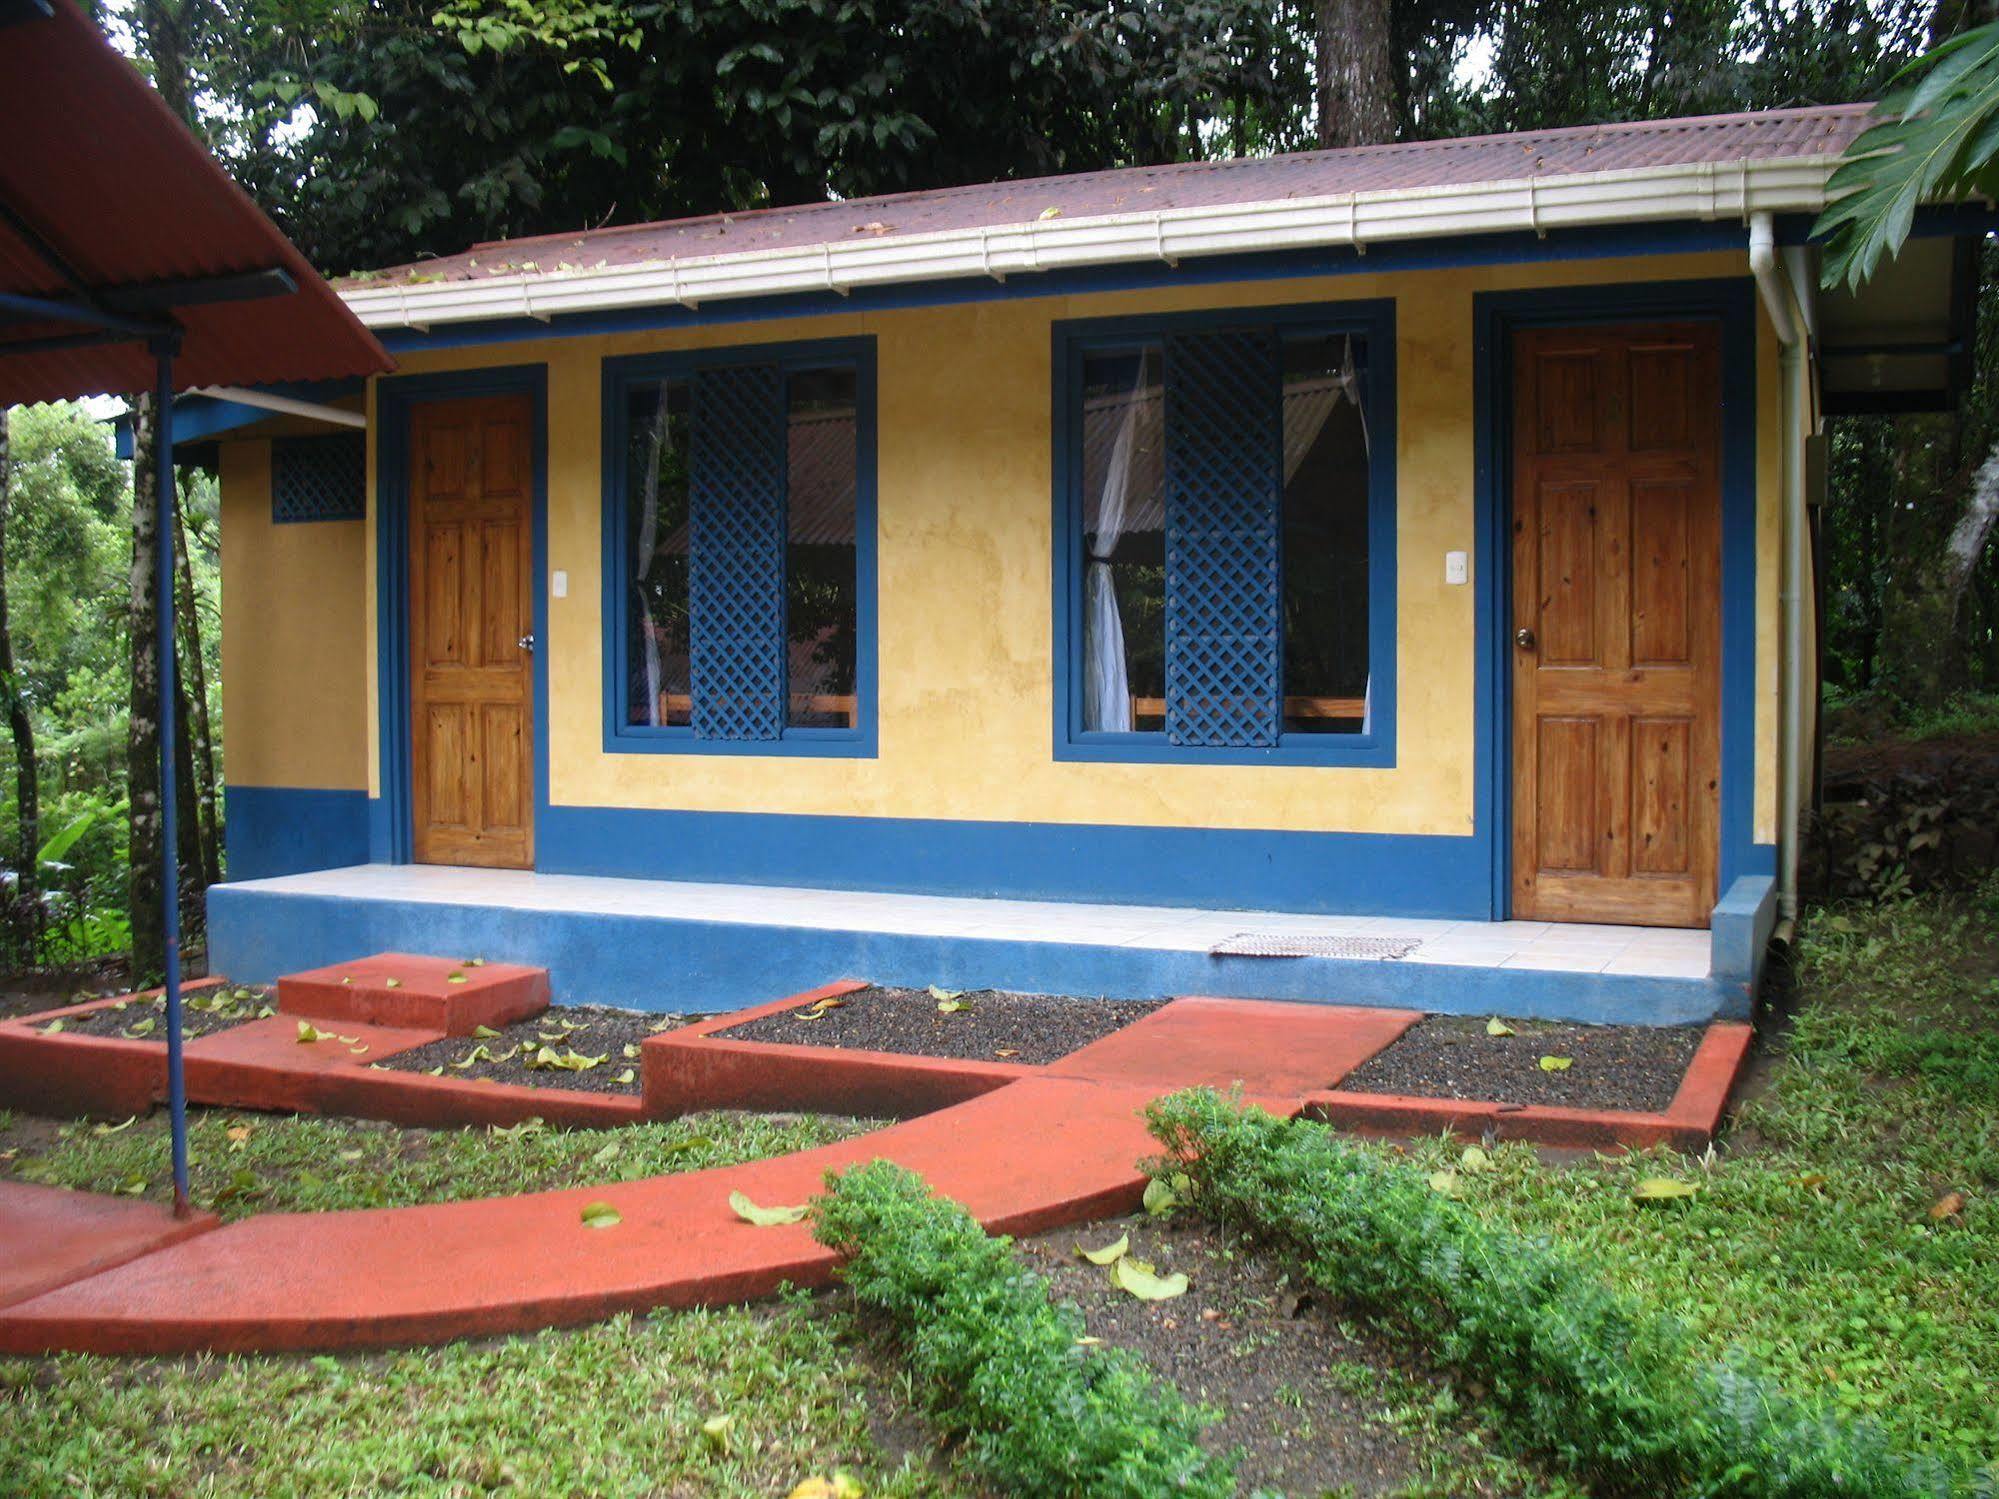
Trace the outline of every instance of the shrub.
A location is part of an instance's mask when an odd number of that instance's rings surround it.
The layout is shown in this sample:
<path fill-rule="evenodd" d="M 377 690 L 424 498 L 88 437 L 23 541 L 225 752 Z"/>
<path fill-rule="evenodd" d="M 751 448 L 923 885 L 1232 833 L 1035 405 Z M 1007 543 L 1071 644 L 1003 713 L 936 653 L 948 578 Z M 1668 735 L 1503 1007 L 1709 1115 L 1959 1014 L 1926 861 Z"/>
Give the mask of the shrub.
<path fill-rule="evenodd" d="M 1744 1367 L 1702 1367 L 1679 1329 L 1604 1287 L 1585 1265 L 1553 1244 L 1488 1226 L 1417 1173 L 1311 1123 L 1279 1120 L 1202 1090 L 1158 1101 L 1150 1109 L 1151 1126 L 1188 1182 L 1194 1206 L 1298 1257 L 1310 1279 L 1351 1306 L 1414 1335 L 1439 1362 L 1486 1386 L 1497 1408 L 1526 1442 L 1559 1458 L 1603 1493 L 1737 1499 L 1803 1499 L 1948 1495 L 1954 1484 L 1939 1464 L 1915 1462 L 1894 1451 L 1876 1428 L 1841 1425 L 1796 1405 Z"/>
<path fill-rule="evenodd" d="M 989 1237 L 962 1207 L 932 1195 L 919 1177 L 886 1161 L 828 1176 L 828 1194 L 815 1204 L 815 1234 L 822 1243 L 850 1257 L 844 1275 L 860 1303 L 886 1316 L 906 1346 L 911 1373 L 930 1414 L 951 1436 L 962 1438 L 967 1459 L 984 1477 L 1014 1492 L 1036 1496 L 1149 1499 L 1164 1495 L 1216 1496 L 1234 1494 L 1233 1464 L 1203 1451 L 1197 1438 L 1207 1419 L 1127 1352 L 1085 1345 L 1082 1318 L 1072 1306 L 1051 1303 L 1046 1281 L 1021 1265 L 1008 1239 Z"/>

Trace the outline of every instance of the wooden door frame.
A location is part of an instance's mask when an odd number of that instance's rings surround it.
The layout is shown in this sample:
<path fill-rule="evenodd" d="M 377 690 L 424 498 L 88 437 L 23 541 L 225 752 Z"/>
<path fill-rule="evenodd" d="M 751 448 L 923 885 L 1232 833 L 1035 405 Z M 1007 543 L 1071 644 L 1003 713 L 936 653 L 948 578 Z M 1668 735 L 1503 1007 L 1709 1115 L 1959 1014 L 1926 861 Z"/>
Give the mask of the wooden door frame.
<path fill-rule="evenodd" d="M 1474 294 L 1475 503 L 1479 558 L 1474 574 L 1479 641 L 1476 674 L 1476 823 L 1484 828 L 1489 856 L 1493 920 L 1511 917 L 1513 759 L 1512 624 L 1513 334 L 1522 329 L 1671 320 L 1719 324 L 1722 392 L 1720 472 L 1721 536 L 1720 826 L 1717 831 L 1717 901 L 1740 874 L 1775 873 L 1775 846 L 1754 841 L 1757 542 L 1756 457 L 1760 316 L 1752 280 L 1746 272 L 1739 278 L 1633 283 Z"/>
<path fill-rule="evenodd" d="M 533 818 L 538 829 L 548 808 L 547 539 L 547 366 L 536 364 L 381 378 L 376 382 L 373 538 L 375 553 L 379 800 L 370 808 L 370 861 L 405 865 L 414 861 L 409 607 L 410 427 L 412 407 L 430 402 L 503 395 L 526 395 L 532 410 L 531 543 L 533 630 L 539 647 L 532 656 L 534 721 Z"/>

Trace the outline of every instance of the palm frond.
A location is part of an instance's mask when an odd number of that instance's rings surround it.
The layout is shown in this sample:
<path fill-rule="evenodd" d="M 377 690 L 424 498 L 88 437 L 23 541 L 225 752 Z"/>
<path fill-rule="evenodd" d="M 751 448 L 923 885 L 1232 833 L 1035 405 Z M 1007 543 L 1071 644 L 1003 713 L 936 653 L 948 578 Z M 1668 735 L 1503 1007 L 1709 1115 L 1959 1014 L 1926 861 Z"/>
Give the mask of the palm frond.
<path fill-rule="evenodd" d="M 1876 108 L 1875 123 L 1856 139 L 1828 183 L 1829 202 L 1813 230 L 1826 246 L 1822 284 L 1855 288 L 1873 274 L 1884 257 L 1893 258 L 1910 233 L 1917 210 L 1925 203 L 1956 200 L 1992 190 L 1999 147 L 1999 22 L 1954 37 L 1897 75 L 1901 87 Z"/>

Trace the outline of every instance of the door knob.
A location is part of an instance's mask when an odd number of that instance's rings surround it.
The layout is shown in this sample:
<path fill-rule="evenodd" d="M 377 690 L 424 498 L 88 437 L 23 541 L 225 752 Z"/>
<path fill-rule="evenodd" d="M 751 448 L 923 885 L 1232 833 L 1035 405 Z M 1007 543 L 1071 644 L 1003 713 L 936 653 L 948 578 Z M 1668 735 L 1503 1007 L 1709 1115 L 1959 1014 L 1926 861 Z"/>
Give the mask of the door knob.
<path fill-rule="evenodd" d="M 1532 628 L 1522 627 L 1515 631 L 1514 639 L 1516 646 L 1524 651 L 1530 651 L 1534 649 L 1536 644 L 1536 637 Z"/>
<path fill-rule="evenodd" d="M 530 654 L 534 652 L 536 643 L 534 634 L 530 633 L 521 636 L 517 643 L 520 650 Z"/>

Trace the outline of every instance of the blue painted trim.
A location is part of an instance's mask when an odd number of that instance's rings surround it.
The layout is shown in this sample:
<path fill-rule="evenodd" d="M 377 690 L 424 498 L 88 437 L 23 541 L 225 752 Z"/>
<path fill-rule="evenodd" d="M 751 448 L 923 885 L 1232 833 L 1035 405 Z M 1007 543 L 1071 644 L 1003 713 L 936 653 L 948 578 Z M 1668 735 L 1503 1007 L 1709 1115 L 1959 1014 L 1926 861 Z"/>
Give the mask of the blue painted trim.
<path fill-rule="evenodd" d="M 215 438 L 254 424 L 282 418 L 280 412 L 190 393 L 179 396 L 174 403 L 175 429 L 174 451 L 177 462 L 192 462 L 191 449 L 207 449 Z M 357 379 L 310 382 L 286 382 L 257 387 L 265 391 L 306 401 L 329 402 L 361 393 L 365 382 Z M 132 440 L 130 414 L 112 417 L 115 453 L 121 459 L 131 459 Z"/>
<path fill-rule="evenodd" d="M 364 791 L 231 785 L 225 787 L 225 831 L 228 879 L 238 881 L 365 863 L 369 856 L 369 799 Z"/>
<path fill-rule="evenodd" d="M 1013 898 L 1487 919 L 1491 910 L 1476 838 L 1462 837 L 776 814 L 667 811 L 561 805 L 545 809 L 537 833 L 537 868 L 544 872 Z"/>
<path fill-rule="evenodd" d="M 208 928 L 212 969 L 241 982 L 269 982 L 284 973 L 346 961 L 357 953 L 390 950 L 466 953 L 547 967 L 555 994 L 565 1003 L 605 1003 L 659 1011 L 728 1009 L 777 998 L 845 976 L 910 987 L 931 984 L 1126 998 L 1190 993 L 1405 1007 L 1464 1014 L 1495 1013 L 1596 1023 L 1675 1024 L 1711 1019 L 1722 1003 L 1722 989 L 1711 980 L 1650 978 L 1382 961 L 1228 958 L 1156 948 L 893 934 L 626 915 L 310 895 L 223 884 L 209 892 Z"/>
<path fill-rule="evenodd" d="M 1053 754 L 1058 761 L 1239 765 L 1391 767 L 1395 764 L 1397 630 L 1396 591 L 1396 321 L 1392 298 L 1056 321 L 1053 325 L 1052 483 L 1055 548 L 1053 574 Z M 1082 528 L 1085 502 L 1080 481 L 1080 393 L 1086 356 L 1169 333 L 1250 325 L 1274 326 L 1280 335 L 1306 333 L 1355 334 L 1366 338 L 1369 445 L 1369 664 L 1373 684 L 1373 728 L 1369 734 L 1285 734 L 1274 748 L 1192 748 L 1171 746 L 1163 732 L 1116 734 L 1086 731 L 1083 726 L 1081 597 L 1085 564 Z"/>
<path fill-rule="evenodd" d="M 629 753 L 874 758 L 877 753 L 878 572 L 877 481 L 877 368 L 874 336 L 742 345 L 733 348 L 617 357 L 602 361 L 602 473 L 603 749 L 608 753 Z M 785 728 L 778 740 L 741 741 L 696 739 L 691 728 L 635 726 L 624 722 L 625 666 L 629 646 L 624 587 L 631 574 L 625 512 L 629 481 L 625 417 L 632 387 L 667 377 L 686 377 L 702 367 L 774 363 L 789 371 L 849 363 L 856 369 L 856 725 L 853 729 Z"/>
<path fill-rule="evenodd" d="M 1725 890 L 1757 861 L 1753 836 L 1756 543 L 1756 308 L 1753 281 L 1747 277 L 1481 293 L 1474 295 L 1475 473 L 1476 525 L 1485 564 L 1477 569 L 1475 602 L 1481 630 L 1476 691 L 1478 824 L 1490 828 L 1492 910 L 1497 918 L 1510 912 L 1511 784 L 1510 598 L 1511 334 L 1518 328 L 1665 318 L 1714 321 L 1720 328 L 1722 376 L 1722 661 L 1718 889 Z"/>
<path fill-rule="evenodd" d="M 384 378 L 377 384 L 375 506 L 377 573 L 378 731 L 381 807 L 370 814 L 370 858 L 378 862 L 405 863 L 413 857 L 411 772 L 408 591 L 409 433 L 411 407 L 420 402 L 523 393 L 531 399 L 534 441 L 532 515 L 534 633 L 545 646 L 534 655 L 535 747 L 534 772 L 537 833 L 549 803 L 548 619 L 546 584 L 547 528 L 547 366 L 533 364 Z"/>

